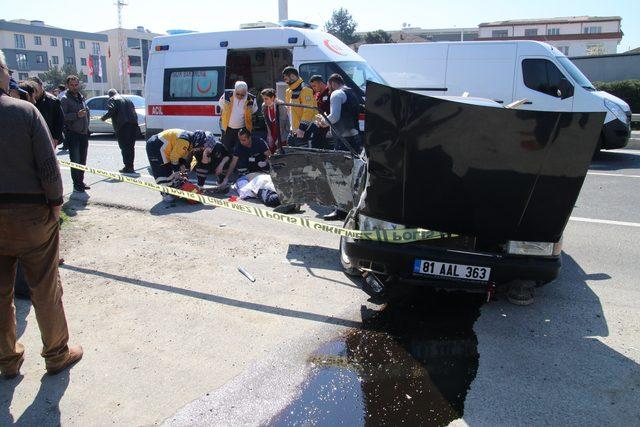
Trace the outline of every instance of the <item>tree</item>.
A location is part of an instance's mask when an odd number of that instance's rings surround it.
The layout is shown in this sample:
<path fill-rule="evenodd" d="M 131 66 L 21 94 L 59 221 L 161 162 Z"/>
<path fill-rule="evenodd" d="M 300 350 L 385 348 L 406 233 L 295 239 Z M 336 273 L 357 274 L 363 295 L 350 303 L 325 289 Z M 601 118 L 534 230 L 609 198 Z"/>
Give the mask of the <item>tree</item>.
<path fill-rule="evenodd" d="M 382 29 L 371 32 L 367 32 L 364 38 L 367 44 L 375 44 L 394 43 L 390 34 Z"/>
<path fill-rule="evenodd" d="M 333 35 L 339 39 L 344 43 L 348 45 L 358 42 L 361 38 L 354 33 L 357 27 L 357 24 L 347 9 L 341 8 L 332 12 L 331 19 L 325 23 L 325 31 Z"/>

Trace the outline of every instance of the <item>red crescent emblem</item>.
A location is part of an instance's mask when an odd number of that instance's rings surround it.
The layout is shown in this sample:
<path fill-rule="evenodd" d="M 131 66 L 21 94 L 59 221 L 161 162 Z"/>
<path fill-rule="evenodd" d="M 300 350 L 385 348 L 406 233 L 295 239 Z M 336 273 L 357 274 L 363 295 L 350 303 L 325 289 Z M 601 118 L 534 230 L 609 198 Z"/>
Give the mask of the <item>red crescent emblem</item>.
<path fill-rule="evenodd" d="M 325 39 L 323 43 L 325 46 L 326 47 L 333 52 L 342 56 L 346 56 L 346 54 L 342 52 L 341 48 L 339 47 L 333 46 L 328 39 Z"/>
<path fill-rule="evenodd" d="M 200 82 L 197 83 L 197 89 L 199 93 L 205 94 L 209 92 L 212 86 L 212 82 L 210 80 L 208 83 L 208 86 L 205 88 L 204 89 L 200 87 Z"/>

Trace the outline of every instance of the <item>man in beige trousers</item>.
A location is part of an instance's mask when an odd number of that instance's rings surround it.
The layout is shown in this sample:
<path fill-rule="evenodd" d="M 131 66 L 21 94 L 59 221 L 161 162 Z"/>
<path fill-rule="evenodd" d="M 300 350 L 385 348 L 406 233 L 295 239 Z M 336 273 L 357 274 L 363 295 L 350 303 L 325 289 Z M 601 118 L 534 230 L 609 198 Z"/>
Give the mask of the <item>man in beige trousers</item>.
<path fill-rule="evenodd" d="M 63 193 L 62 182 L 50 135 L 43 117 L 31 103 L 8 97 L 9 73 L 4 56 L 0 50 L 0 152 L 6 161 L 0 171 L 0 374 L 6 378 L 18 376 L 24 357 L 24 348 L 16 339 L 16 321 L 13 297 L 17 261 L 21 263 L 26 277 L 43 344 L 42 354 L 48 374 L 57 374 L 81 359 L 84 352 L 80 346 L 68 347 L 68 330 L 62 300 L 62 288 L 58 273 L 59 245 L 59 220 Z"/>

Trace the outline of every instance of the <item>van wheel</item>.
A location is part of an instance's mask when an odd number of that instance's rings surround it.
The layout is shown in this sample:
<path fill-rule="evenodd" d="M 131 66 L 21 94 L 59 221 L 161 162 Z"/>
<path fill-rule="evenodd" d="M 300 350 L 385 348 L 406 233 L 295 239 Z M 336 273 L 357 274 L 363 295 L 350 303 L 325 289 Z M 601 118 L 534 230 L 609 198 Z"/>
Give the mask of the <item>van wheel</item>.
<path fill-rule="evenodd" d="M 350 276 L 361 276 L 361 272 L 351 263 L 351 259 L 346 255 L 345 247 L 346 249 L 346 238 L 341 236 L 340 241 L 340 260 L 344 273 Z M 351 213 L 350 213 L 345 220 L 343 227 L 349 229 L 353 229 L 355 226 L 355 222 Z"/>

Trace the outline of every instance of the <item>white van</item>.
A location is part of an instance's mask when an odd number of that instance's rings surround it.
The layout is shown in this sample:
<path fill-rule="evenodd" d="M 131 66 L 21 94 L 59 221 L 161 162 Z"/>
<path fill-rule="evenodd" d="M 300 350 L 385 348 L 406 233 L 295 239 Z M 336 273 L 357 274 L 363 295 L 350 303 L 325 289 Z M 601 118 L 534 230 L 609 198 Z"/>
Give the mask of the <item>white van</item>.
<path fill-rule="evenodd" d="M 543 111 L 589 112 L 603 111 L 607 113 L 598 148 L 611 149 L 624 147 L 629 140 L 631 113 L 629 105 L 620 99 L 603 91 L 597 91 L 577 67 L 560 51 L 548 44 L 534 41 L 497 41 L 449 42 L 360 45 L 358 52 L 391 86 L 428 95 L 462 96 L 465 92 L 474 97 L 487 98 L 506 105 L 516 100 L 527 99 L 520 109 Z"/>
<path fill-rule="evenodd" d="M 363 100 L 367 80 L 384 82 L 361 57 L 335 37 L 308 24 L 288 20 L 280 25 L 261 23 L 262 28 L 252 28 L 221 32 L 191 33 L 158 37 L 153 39 L 149 59 L 145 91 L 147 106 L 147 137 L 169 128 L 201 129 L 220 134 L 218 101 L 225 88 L 232 89 L 236 80 L 243 80 L 247 82 L 251 93 L 255 95 L 265 88 L 276 88 L 281 98 L 287 85 L 282 80 L 281 72 L 287 66 L 292 65 L 299 69 L 301 77 L 307 82 L 312 75 L 319 74 L 325 78 L 334 73 L 339 73 Z"/>

